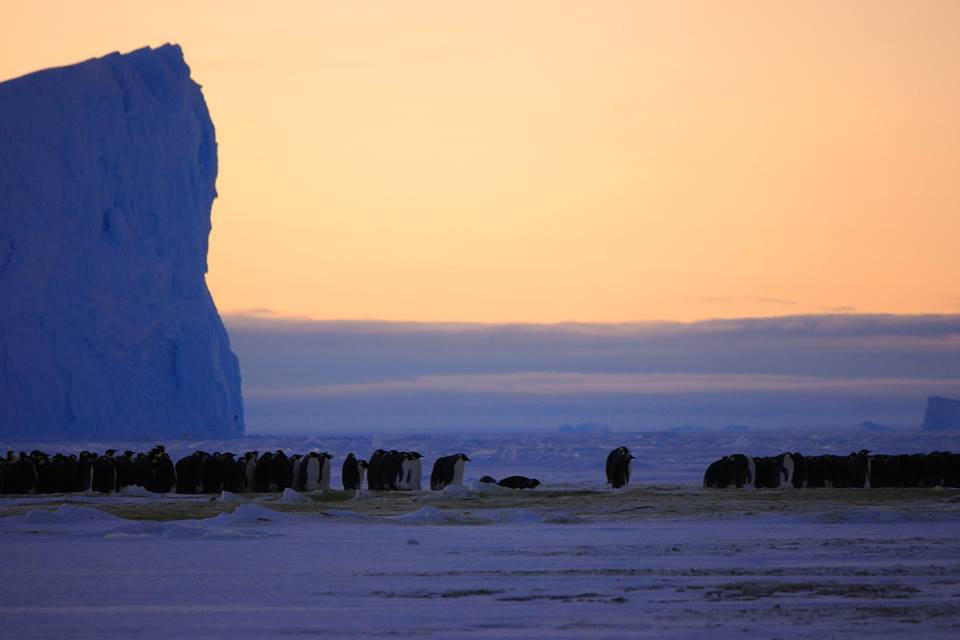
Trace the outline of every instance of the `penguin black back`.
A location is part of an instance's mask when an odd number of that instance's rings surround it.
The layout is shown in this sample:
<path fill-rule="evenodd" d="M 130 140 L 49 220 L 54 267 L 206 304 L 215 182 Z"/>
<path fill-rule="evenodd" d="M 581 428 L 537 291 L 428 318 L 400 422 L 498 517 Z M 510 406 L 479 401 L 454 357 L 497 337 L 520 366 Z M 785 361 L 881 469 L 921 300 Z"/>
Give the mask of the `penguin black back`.
<path fill-rule="evenodd" d="M 342 481 L 344 490 L 360 490 L 360 470 L 358 461 L 352 452 L 346 456 L 342 466 Z"/>
<path fill-rule="evenodd" d="M 611 451 L 608 455 L 606 465 L 607 482 L 614 488 L 620 488 L 629 483 L 630 473 L 630 464 L 634 457 L 627 447 L 621 446 Z"/>
<path fill-rule="evenodd" d="M 93 490 L 102 493 L 111 493 L 115 491 L 117 487 L 116 468 L 116 462 L 113 457 L 114 451 L 109 449 L 104 455 L 97 457 L 94 463 L 93 480 Z"/>

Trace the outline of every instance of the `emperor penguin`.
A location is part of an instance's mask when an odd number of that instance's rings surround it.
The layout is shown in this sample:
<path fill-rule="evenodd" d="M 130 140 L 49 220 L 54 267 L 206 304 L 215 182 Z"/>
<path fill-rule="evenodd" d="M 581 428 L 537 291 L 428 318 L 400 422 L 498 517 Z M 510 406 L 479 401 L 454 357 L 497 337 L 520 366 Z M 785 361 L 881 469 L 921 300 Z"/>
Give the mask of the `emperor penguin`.
<path fill-rule="evenodd" d="M 349 453 L 343 462 L 343 466 L 340 473 L 340 477 L 343 481 L 343 488 L 347 491 L 357 491 L 363 488 L 363 477 L 367 472 L 367 460 L 357 460 L 353 453 Z"/>
<path fill-rule="evenodd" d="M 431 476 L 431 490 L 441 490 L 452 484 L 462 484 L 465 470 L 465 462 L 470 461 L 469 457 L 462 453 L 446 456 L 436 459 Z"/>
<path fill-rule="evenodd" d="M 382 485 L 381 468 L 384 464 L 387 453 L 384 449 L 378 449 L 371 455 L 367 469 L 367 476 L 368 488 L 371 490 L 379 490 L 387 488 Z"/>
<path fill-rule="evenodd" d="M 780 460 L 780 487 L 790 488 L 794 487 L 794 479 L 796 468 L 796 464 L 791 453 L 785 452 L 779 456 Z"/>
<path fill-rule="evenodd" d="M 136 470 L 133 451 L 127 450 L 118 458 L 116 463 L 117 471 L 117 490 L 122 491 L 125 487 L 137 485 Z"/>
<path fill-rule="evenodd" d="M 88 492 L 92 490 L 95 454 L 87 451 L 81 451 L 76 468 L 76 481 L 75 486 L 77 491 L 82 492 Z"/>
<path fill-rule="evenodd" d="M 154 473 L 154 488 L 151 490 L 161 493 L 168 493 L 174 490 L 176 485 L 176 475 L 175 466 L 169 455 L 162 446 L 158 445 L 151 453 L 150 457 L 153 465 Z"/>
<path fill-rule="evenodd" d="M 530 478 L 523 476 L 510 476 L 499 481 L 498 485 L 502 487 L 513 489 L 534 489 L 541 484 L 539 480 Z"/>
<path fill-rule="evenodd" d="M 290 458 L 292 465 L 292 480 L 291 487 L 296 491 L 304 491 L 304 484 L 301 480 L 301 472 L 302 466 L 305 460 L 305 457 L 298 454 L 294 454 Z"/>
<path fill-rule="evenodd" d="M 616 448 L 608 454 L 606 465 L 607 482 L 615 489 L 621 488 L 629 483 L 631 461 L 635 458 L 627 447 L 623 446 Z"/>
<path fill-rule="evenodd" d="M 242 462 L 242 468 L 241 491 L 248 492 L 253 492 L 256 490 L 257 478 L 257 463 L 259 455 L 258 451 L 249 451 L 244 454 L 244 458 Z"/>
<path fill-rule="evenodd" d="M 323 461 L 318 452 L 312 451 L 302 459 L 297 471 L 299 480 L 298 483 L 303 491 L 314 491 L 320 489 L 321 485 L 323 469 Z"/>
<path fill-rule="evenodd" d="M 362 488 L 362 477 L 359 462 L 352 451 L 346 457 L 343 462 L 341 476 L 344 490 L 358 490 Z"/>
<path fill-rule="evenodd" d="M 93 485 L 93 490 L 100 493 L 115 493 L 117 486 L 117 479 L 116 462 L 114 458 L 115 451 L 111 449 L 106 451 L 102 456 L 98 456 L 94 462 Z"/>
<path fill-rule="evenodd" d="M 408 455 L 412 456 L 409 483 L 409 490 L 418 491 L 422 490 L 422 455 L 418 452 L 412 452 Z"/>
<path fill-rule="evenodd" d="M 409 490 L 412 473 L 412 459 L 406 451 L 399 454 L 400 462 L 400 466 L 396 488 L 399 490 Z"/>
<path fill-rule="evenodd" d="M 182 494 L 198 494 L 203 493 L 203 463 L 208 454 L 201 451 L 197 451 L 178 460 L 175 466 L 176 480 L 176 492 Z"/>

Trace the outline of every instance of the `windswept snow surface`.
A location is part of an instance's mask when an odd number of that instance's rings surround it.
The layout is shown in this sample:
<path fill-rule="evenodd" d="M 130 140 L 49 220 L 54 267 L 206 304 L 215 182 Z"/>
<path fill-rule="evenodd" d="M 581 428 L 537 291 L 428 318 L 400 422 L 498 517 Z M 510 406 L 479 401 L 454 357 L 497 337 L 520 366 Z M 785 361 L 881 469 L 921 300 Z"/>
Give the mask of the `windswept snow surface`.
<path fill-rule="evenodd" d="M 643 455 L 631 488 L 615 492 L 602 487 L 602 452 L 609 442 L 550 436 L 445 436 L 361 441 L 355 438 L 287 440 L 261 438 L 260 444 L 300 451 L 307 440 L 340 455 L 342 444 L 366 455 L 371 445 L 447 453 L 464 450 L 471 458 L 465 485 L 440 492 L 311 492 L 284 499 L 281 495 L 143 496 L 133 492 L 116 496 L 24 496 L 0 498 L 0 541 L 6 578 L 0 582 L 0 615 L 8 637 L 265 637 L 650 638 L 755 637 L 760 638 L 957 637 L 960 624 L 960 491 L 949 489 L 879 490 L 706 490 L 699 488 L 700 458 L 730 448 L 729 435 L 610 434 Z M 789 438 L 801 439 L 799 451 L 843 451 L 860 446 L 859 435 L 809 436 L 749 435 L 733 449 L 759 454 L 785 449 Z M 477 478 L 521 469 L 549 480 L 534 491 L 515 491 L 478 484 Z M 894 434 L 881 444 L 893 451 L 929 449 L 929 443 Z M 204 449 L 243 449 L 247 442 L 204 443 Z M 941 448 L 956 448 L 957 443 L 941 440 Z"/>

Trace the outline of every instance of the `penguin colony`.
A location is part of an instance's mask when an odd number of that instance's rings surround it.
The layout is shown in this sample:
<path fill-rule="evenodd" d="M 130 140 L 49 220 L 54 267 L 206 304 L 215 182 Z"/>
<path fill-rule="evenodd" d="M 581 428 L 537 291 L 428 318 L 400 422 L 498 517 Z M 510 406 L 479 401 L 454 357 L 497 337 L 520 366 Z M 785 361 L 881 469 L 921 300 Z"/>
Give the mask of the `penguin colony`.
<path fill-rule="evenodd" d="M 282 450 L 262 453 L 251 451 L 239 456 L 233 453 L 195 451 L 174 463 L 163 447 L 159 445 L 145 453 L 106 451 L 101 455 L 88 451 L 67 455 L 57 453 L 52 456 L 36 449 L 31 454 L 8 452 L 6 458 L 0 458 L 0 493 L 15 494 L 87 492 L 113 493 L 136 486 L 155 493 L 212 494 L 228 491 L 236 493 L 266 493 L 281 492 L 288 488 L 300 491 L 330 490 L 332 456 L 326 452 L 312 451 L 304 455 L 288 455 Z M 341 472 L 344 490 L 361 490 L 366 479 L 368 489 L 380 491 L 421 491 L 422 455 L 417 452 L 385 451 L 379 448 L 368 461 L 359 459 L 351 452 L 344 460 Z M 452 484 L 462 484 L 467 456 L 461 453 L 436 460 L 431 479 L 431 489 L 440 490 Z"/>
<path fill-rule="evenodd" d="M 52 456 L 37 450 L 29 454 L 9 452 L 0 461 L 0 493 L 17 494 L 88 492 L 112 493 L 136 486 L 155 493 L 209 494 L 223 491 L 257 493 L 281 492 L 288 488 L 300 491 L 330 490 L 332 456 L 326 452 L 289 455 L 280 450 L 261 454 L 254 450 L 239 456 L 231 452 L 193 452 L 174 463 L 161 444 L 145 453 L 106 451 L 101 455 L 88 451 L 67 455 L 57 453 Z M 876 455 L 863 450 L 844 456 L 831 455 L 807 456 L 794 452 L 768 457 L 753 457 L 742 454 L 729 455 L 710 464 L 703 477 L 704 488 L 929 487 L 960 487 L 960 454 L 939 451 L 928 454 Z M 367 488 L 376 491 L 421 491 L 422 455 L 416 452 L 377 449 L 367 461 L 348 453 L 341 468 L 344 490 L 361 490 L 366 480 Z M 437 458 L 429 480 L 431 491 L 462 484 L 468 456 L 462 453 Z M 619 447 L 609 452 L 605 467 L 607 483 L 616 490 L 629 484 L 633 455 L 627 447 Z M 479 482 L 514 489 L 534 489 L 541 484 L 538 479 L 515 475 L 500 480 L 484 475 Z"/>
<path fill-rule="evenodd" d="M 857 487 L 861 488 L 882 487 L 960 487 L 960 454 L 948 452 L 936 452 L 925 454 L 879 455 L 862 450 L 845 456 L 835 455 L 805 456 L 799 453 L 786 453 L 769 457 L 753 457 L 741 454 L 727 456 L 710 464 L 704 475 L 703 484 L 704 488 L 838 488 Z"/>

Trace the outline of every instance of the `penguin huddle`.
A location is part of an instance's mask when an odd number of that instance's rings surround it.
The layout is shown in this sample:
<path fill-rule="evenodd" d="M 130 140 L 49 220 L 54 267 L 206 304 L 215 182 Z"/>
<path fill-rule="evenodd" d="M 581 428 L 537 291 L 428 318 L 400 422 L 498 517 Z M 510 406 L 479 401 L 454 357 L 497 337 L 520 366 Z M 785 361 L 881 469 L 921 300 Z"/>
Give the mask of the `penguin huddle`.
<path fill-rule="evenodd" d="M 108 493 L 119 492 L 129 486 L 141 486 L 150 491 L 166 493 L 174 489 L 174 465 L 162 445 L 158 445 L 146 453 L 125 452 L 118 457 L 116 450 L 107 450 L 102 455 L 87 451 L 66 455 L 59 453 L 52 455 L 34 449 L 28 456 L 25 452 L 15 453 L 9 450 L 5 458 L 0 458 L 0 493 L 13 494 L 93 492 Z"/>
<path fill-rule="evenodd" d="M 924 454 L 878 455 L 862 450 L 845 456 L 833 455 L 805 456 L 799 453 L 785 453 L 770 457 L 753 457 L 742 454 L 726 456 L 710 464 L 704 475 L 703 484 L 704 488 L 822 488 L 921 487 L 960 487 L 960 454 L 948 452 L 936 452 Z"/>
<path fill-rule="evenodd" d="M 326 452 L 312 451 L 306 454 L 289 455 L 282 450 L 264 452 L 248 451 L 241 456 L 230 452 L 195 451 L 173 462 L 161 444 L 145 453 L 106 451 L 101 455 L 89 451 L 68 455 L 51 455 L 36 450 L 30 454 L 9 452 L 5 458 L 0 458 L 0 493 L 18 494 L 86 492 L 115 493 L 136 485 L 150 492 L 188 494 L 216 494 L 226 491 L 236 493 L 277 493 L 289 488 L 298 491 L 325 491 L 330 489 L 332 455 Z M 376 449 L 367 461 L 350 452 L 343 461 L 341 475 L 344 490 L 362 490 L 365 480 L 368 489 L 376 491 L 421 491 L 423 456 L 418 452 Z M 435 461 L 430 478 L 430 489 L 437 491 L 452 485 L 463 485 L 466 463 L 471 461 L 465 453 L 441 456 Z M 607 482 L 616 489 L 625 486 L 630 479 L 630 462 L 635 458 L 627 447 L 617 447 L 607 457 Z M 513 489 L 534 489 L 542 484 L 538 479 L 514 474 L 499 481 L 486 475 L 479 481 Z"/>
<path fill-rule="evenodd" d="M 389 491 L 417 491 L 421 490 L 422 474 L 422 455 L 418 452 L 412 452 L 377 449 L 371 456 L 369 461 L 366 465 L 368 488 L 372 490 Z"/>

